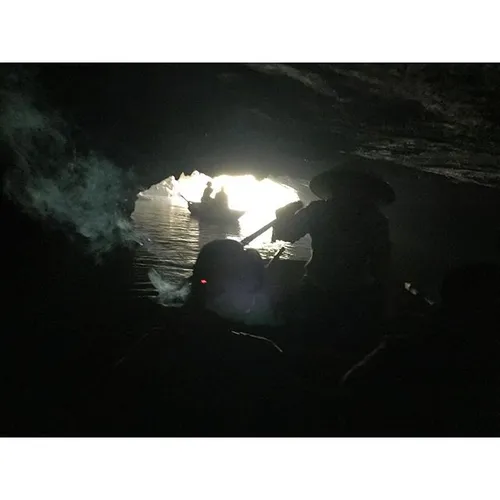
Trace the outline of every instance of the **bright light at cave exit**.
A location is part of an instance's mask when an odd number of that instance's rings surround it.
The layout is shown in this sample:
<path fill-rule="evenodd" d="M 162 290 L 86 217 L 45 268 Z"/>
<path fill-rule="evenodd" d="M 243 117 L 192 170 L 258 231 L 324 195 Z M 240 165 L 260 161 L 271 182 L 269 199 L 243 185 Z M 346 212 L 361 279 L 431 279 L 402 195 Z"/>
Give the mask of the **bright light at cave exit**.
<path fill-rule="evenodd" d="M 224 175 L 212 178 L 196 171 L 189 175 L 181 175 L 174 183 L 174 195 L 172 201 L 187 206 L 186 202 L 178 195 L 182 194 L 187 200 L 199 202 L 208 181 L 212 181 L 213 197 L 223 186 L 228 194 L 229 208 L 237 210 L 244 210 L 245 214 L 239 219 L 242 236 L 250 234 L 275 218 L 275 211 L 282 206 L 299 199 L 296 191 L 292 188 L 281 183 L 269 179 L 257 180 L 253 175 L 242 175 L 238 176 Z M 256 241 L 256 245 L 269 242 L 271 237 L 271 230 Z"/>

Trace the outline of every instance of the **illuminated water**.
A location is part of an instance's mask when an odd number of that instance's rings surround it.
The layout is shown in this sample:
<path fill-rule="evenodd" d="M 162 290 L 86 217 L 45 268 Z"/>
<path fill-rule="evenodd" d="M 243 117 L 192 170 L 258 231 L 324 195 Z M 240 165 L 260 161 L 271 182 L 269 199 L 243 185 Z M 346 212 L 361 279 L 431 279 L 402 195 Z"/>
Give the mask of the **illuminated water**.
<path fill-rule="evenodd" d="M 160 198 L 149 201 L 138 199 L 132 218 L 137 229 L 150 238 L 152 244 L 147 248 L 142 248 L 137 252 L 134 264 L 135 282 L 134 292 L 141 296 L 156 297 L 156 292 L 148 277 L 148 270 L 156 269 L 170 282 L 178 284 L 190 274 L 190 268 L 194 263 L 201 247 L 209 241 L 222 238 L 232 238 L 239 239 L 250 234 L 274 218 L 274 211 L 245 214 L 238 224 L 222 226 L 203 224 L 192 218 L 186 206 Z M 283 246 L 287 248 L 281 258 L 307 260 L 310 254 L 310 243 L 308 237 L 292 245 L 281 242 L 270 243 L 271 231 L 268 231 L 253 242 L 250 246 L 257 249 L 265 259 L 271 257 Z"/>

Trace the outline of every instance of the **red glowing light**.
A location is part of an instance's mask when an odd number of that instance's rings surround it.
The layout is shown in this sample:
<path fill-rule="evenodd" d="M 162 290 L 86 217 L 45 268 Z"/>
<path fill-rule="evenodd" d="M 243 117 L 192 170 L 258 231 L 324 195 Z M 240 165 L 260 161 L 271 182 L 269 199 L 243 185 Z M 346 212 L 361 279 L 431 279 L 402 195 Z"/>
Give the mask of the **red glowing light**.
<path fill-rule="evenodd" d="M 207 280 L 203 279 L 201 279 L 200 282 L 202 284 L 207 284 Z"/>

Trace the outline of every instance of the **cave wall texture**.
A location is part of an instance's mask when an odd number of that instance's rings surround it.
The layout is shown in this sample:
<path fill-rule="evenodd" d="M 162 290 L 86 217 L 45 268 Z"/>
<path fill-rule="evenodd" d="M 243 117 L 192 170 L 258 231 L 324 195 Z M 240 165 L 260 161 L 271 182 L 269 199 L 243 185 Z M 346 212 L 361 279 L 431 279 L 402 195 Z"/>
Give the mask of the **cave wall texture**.
<path fill-rule="evenodd" d="M 467 198 L 462 189 L 444 193 L 444 188 L 429 188 L 428 176 L 476 186 L 499 187 L 498 150 L 499 146 L 500 66 L 495 64 L 58 64 L 31 65 L 24 64 L 1 66 L 2 193 L 27 214 L 60 228 L 75 226 L 75 239 L 90 239 L 100 253 L 108 251 L 115 238 L 134 243 L 127 226 L 127 217 L 132 212 L 137 192 L 169 176 L 199 170 L 208 174 L 250 172 L 262 177 L 267 174 L 297 176 L 307 179 L 342 158 L 345 152 L 374 160 L 373 167 L 399 186 L 399 197 L 410 211 L 434 205 L 428 213 L 446 212 L 451 196 L 461 205 Z M 489 214 L 495 205 L 487 196 L 475 195 Z"/>
<path fill-rule="evenodd" d="M 205 64 L 49 64 L 39 65 L 2 66 L 3 86 L 31 96 L 33 105 L 43 112 L 57 113 L 67 123 L 63 134 L 81 150 L 95 149 L 122 168 L 134 168 L 138 184 L 150 185 L 170 174 L 195 169 L 216 173 L 217 169 L 253 170 L 258 173 L 299 172 L 306 176 L 311 169 L 324 167 L 343 150 L 374 158 L 389 160 L 406 166 L 489 185 L 498 183 L 498 123 L 500 95 L 500 67 L 494 64 Z"/>

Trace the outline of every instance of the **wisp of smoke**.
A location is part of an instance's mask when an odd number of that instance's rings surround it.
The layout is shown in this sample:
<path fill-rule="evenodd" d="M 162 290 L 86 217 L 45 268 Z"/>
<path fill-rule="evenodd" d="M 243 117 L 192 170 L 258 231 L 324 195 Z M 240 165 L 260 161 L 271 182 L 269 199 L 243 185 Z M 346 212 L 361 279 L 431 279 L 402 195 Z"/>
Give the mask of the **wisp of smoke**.
<path fill-rule="evenodd" d="M 158 293 L 158 297 L 156 299 L 159 304 L 170 307 L 179 307 L 184 304 L 189 294 L 190 286 L 187 281 L 182 287 L 171 283 L 163 277 L 162 277 L 158 271 L 153 269 L 149 271 L 148 276 L 151 282 Z"/>
<path fill-rule="evenodd" d="M 31 216 L 58 222 L 69 236 L 80 234 L 88 244 L 88 250 L 97 257 L 119 245 L 141 243 L 141 237 L 136 233 L 121 207 L 126 195 L 126 186 L 131 174 L 126 174 L 109 161 L 95 154 L 77 155 L 75 150 L 71 151 L 67 133 L 68 127 L 55 113 L 44 113 L 37 108 L 31 98 L 21 92 L 3 90 L 0 95 L 2 106 L 0 113 L 0 134 L 15 156 L 14 164 L 10 165 L 4 180 L 4 193 Z"/>

